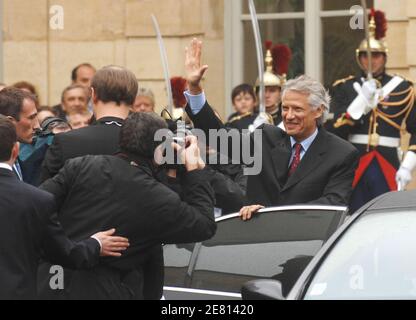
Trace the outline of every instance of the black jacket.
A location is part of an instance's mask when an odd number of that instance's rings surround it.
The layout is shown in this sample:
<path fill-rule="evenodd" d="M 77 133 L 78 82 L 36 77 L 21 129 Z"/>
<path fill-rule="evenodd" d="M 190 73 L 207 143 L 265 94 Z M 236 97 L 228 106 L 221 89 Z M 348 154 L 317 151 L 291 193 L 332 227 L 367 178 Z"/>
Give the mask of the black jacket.
<path fill-rule="evenodd" d="M 183 203 L 177 194 L 154 178 L 152 171 L 148 166 L 141 164 L 138 168 L 124 159 L 113 156 L 88 156 L 68 161 L 58 175 L 44 183 L 41 187 L 54 195 L 58 204 L 59 218 L 66 232 L 71 239 L 81 239 L 95 230 L 102 230 L 114 227 L 120 235 L 129 238 L 130 246 L 121 258 L 113 258 L 103 259 L 98 269 L 82 274 L 78 271 L 68 288 L 72 288 L 72 292 L 67 292 L 69 298 L 84 299 L 126 299 L 133 298 L 160 299 L 163 285 L 163 264 L 161 244 L 196 242 L 210 238 L 214 235 L 216 228 L 213 211 L 214 201 L 214 194 L 210 184 L 210 173 L 204 170 L 187 173 L 182 182 L 185 198 Z M 121 292 L 124 287 L 129 289 L 123 293 L 113 295 L 112 292 Z M 103 274 L 111 275 L 112 280 Z M 89 281 L 88 286 L 85 281 Z"/>
<path fill-rule="evenodd" d="M 211 177 L 212 177 L 210 181 L 215 195 L 215 207 L 220 208 L 222 215 L 225 215 L 237 212 L 244 206 L 247 181 L 247 177 L 244 176 L 242 167 L 240 165 L 207 165 L 206 170 L 210 172 Z M 180 195 L 182 199 L 185 195 L 184 192 L 181 188 L 181 173 L 175 178 L 168 177 L 165 171 L 161 171 L 158 175 L 158 180 Z"/>
<path fill-rule="evenodd" d="M 13 172 L 0 168 L 0 295 L 0 299 L 36 299 L 37 285 L 37 272 L 39 260 L 43 251 L 44 258 L 53 263 L 75 268 L 82 268 L 91 267 L 98 263 L 100 250 L 98 242 L 92 238 L 76 244 L 70 241 L 65 235 L 61 226 L 57 221 L 53 196 L 19 181 Z M 88 234 L 84 239 L 92 235 Z"/>
<path fill-rule="evenodd" d="M 47 151 L 43 164 L 42 173 L 42 182 L 56 175 L 63 166 L 67 160 L 87 155 L 111 155 L 118 152 L 120 130 L 124 120 L 118 118 L 106 117 L 97 121 L 95 124 L 88 127 L 56 135 L 52 144 Z"/>
<path fill-rule="evenodd" d="M 251 113 L 244 115 L 240 115 L 237 113 L 233 113 L 229 118 L 227 123 L 224 125 L 227 127 L 242 130 L 240 131 L 249 129 L 250 125 L 252 125 L 256 119 L 258 115 L 257 113 Z"/>
<path fill-rule="evenodd" d="M 262 169 L 260 174 L 248 177 L 247 188 L 247 204 L 260 204 L 266 206 L 277 206 L 309 203 L 314 204 L 337 205 L 348 206 L 352 190 L 352 184 L 358 159 L 358 152 L 352 145 L 321 128 L 318 135 L 303 158 L 300 165 L 294 174 L 288 179 L 289 164 L 291 157 L 291 150 L 290 137 L 282 130 L 275 126 L 265 125 L 259 129 L 262 130 L 262 138 L 260 146 L 254 144 L 253 136 L 250 137 L 252 146 L 257 155 L 261 154 Z M 188 105 L 187 111 L 196 127 L 206 132 L 210 129 L 219 129 L 224 127 L 215 115 L 207 102 L 204 107 L 197 115 L 193 115 Z"/>

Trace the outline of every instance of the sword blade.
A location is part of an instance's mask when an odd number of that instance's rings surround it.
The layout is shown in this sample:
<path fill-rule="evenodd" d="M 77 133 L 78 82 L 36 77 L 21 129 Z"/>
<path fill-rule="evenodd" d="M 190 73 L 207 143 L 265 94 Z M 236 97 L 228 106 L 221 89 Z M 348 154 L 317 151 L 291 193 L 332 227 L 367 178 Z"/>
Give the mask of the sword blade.
<path fill-rule="evenodd" d="M 164 44 L 163 37 L 162 37 L 158 21 L 155 15 L 151 15 L 153 23 L 153 24 L 157 37 L 158 44 L 164 72 L 165 84 L 167 93 L 168 103 L 168 111 L 172 114 L 174 104 L 173 103 L 173 97 L 171 84 L 170 79 L 170 75 L 168 62 L 166 48 Z"/>
<path fill-rule="evenodd" d="M 252 24 L 256 47 L 257 59 L 258 64 L 259 84 L 260 82 L 259 89 L 259 109 L 260 113 L 266 112 L 265 99 L 264 71 L 264 57 L 259 25 L 255 5 L 253 0 L 249 0 L 249 7 Z"/>
<path fill-rule="evenodd" d="M 370 80 L 373 79 L 372 66 L 372 54 L 370 44 L 370 43 L 369 22 L 367 8 L 366 0 L 361 0 L 361 4 L 362 4 L 364 18 L 365 30 L 367 45 L 368 66 L 368 73 L 367 77 L 369 81 Z"/>

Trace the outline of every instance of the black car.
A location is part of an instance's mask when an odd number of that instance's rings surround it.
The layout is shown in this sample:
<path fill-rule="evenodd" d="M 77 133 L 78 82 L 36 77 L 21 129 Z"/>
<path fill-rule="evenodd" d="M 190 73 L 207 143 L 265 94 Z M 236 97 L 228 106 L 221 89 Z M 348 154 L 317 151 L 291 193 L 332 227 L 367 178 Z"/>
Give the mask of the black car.
<path fill-rule="evenodd" d="M 258 280 L 249 282 L 243 286 L 242 293 L 243 297 L 248 300 L 259 299 L 294 300 L 300 299 L 311 300 L 329 300 L 416 299 L 416 190 L 407 192 L 398 192 L 386 194 L 369 203 L 352 217 L 333 235 L 312 260 L 299 278 L 287 297 L 282 282 L 273 280 Z"/>
<path fill-rule="evenodd" d="M 164 297 L 169 300 L 228 299 L 241 299 L 241 288 L 243 284 L 250 280 L 261 278 L 266 279 L 275 279 L 283 282 L 285 293 L 289 291 L 305 268 L 323 245 L 344 221 L 346 214 L 346 207 L 310 206 L 290 206 L 264 209 L 251 220 L 247 222 L 242 221 L 237 213 L 217 219 L 217 234 L 211 239 L 202 243 L 187 245 L 164 245 L 165 271 L 165 280 Z"/>

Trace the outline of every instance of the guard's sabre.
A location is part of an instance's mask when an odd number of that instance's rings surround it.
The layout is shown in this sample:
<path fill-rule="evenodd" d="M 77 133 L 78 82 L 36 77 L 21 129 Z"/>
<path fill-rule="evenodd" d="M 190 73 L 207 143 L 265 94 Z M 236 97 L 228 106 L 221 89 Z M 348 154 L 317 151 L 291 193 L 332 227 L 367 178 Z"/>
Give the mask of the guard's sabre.
<path fill-rule="evenodd" d="M 173 97 L 171 84 L 170 79 L 169 67 L 168 62 L 166 50 L 163 39 L 161 34 L 159 25 L 156 17 L 153 14 L 151 15 L 154 27 L 156 33 L 159 46 L 160 53 L 163 66 L 165 82 L 167 92 L 168 104 L 168 111 L 172 114 L 174 104 L 173 103 Z"/>
<path fill-rule="evenodd" d="M 372 66 L 372 55 L 370 43 L 370 38 L 369 21 L 368 17 L 366 0 L 361 0 L 363 11 L 365 27 L 365 31 L 367 44 L 368 67 L 368 74 L 367 78 L 368 80 L 372 80 L 373 79 Z"/>
<path fill-rule="evenodd" d="M 266 112 L 265 99 L 264 71 L 263 50 L 262 43 L 259 26 L 255 5 L 253 0 L 249 0 L 249 6 L 252 23 L 254 36 L 255 37 L 257 57 L 258 62 L 259 86 L 259 110 L 261 114 Z"/>

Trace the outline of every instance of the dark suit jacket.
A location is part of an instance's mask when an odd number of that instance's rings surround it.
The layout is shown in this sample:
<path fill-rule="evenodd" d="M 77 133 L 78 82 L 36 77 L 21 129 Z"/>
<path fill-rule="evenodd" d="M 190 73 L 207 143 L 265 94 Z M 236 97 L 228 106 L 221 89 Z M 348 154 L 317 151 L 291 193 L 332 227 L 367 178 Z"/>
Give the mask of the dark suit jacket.
<path fill-rule="evenodd" d="M 52 195 L 34 188 L 18 180 L 13 172 L 0 168 L 0 299 L 36 299 L 36 282 L 38 265 L 42 250 L 47 260 L 55 264 L 64 265 L 74 268 L 90 267 L 98 263 L 100 250 L 98 242 L 92 238 L 77 244 L 68 240 L 56 218 L 55 203 Z"/>
<path fill-rule="evenodd" d="M 43 164 L 42 173 L 42 182 L 56 175 L 63 166 L 67 160 L 86 155 L 109 155 L 114 154 L 118 151 L 120 130 L 124 120 L 118 118 L 106 117 L 97 121 L 95 124 L 88 127 L 56 135 L 52 144 L 47 151 Z"/>
<path fill-rule="evenodd" d="M 176 193 L 156 180 L 148 166 L 142 164 L 138 167 L 131 165 L 130 161 L 114 156 L 88 156 L 68 161 L 58 175 L 44 183 L 41 187 L 54 195 L 58 204 L 59 218 L 70 239 L 82 239 L 93 231 L 114 227 L 120 235 L 129 238 L 130 246 L 120 259 L 103 259 L 99 267 L 90 272 L 76 272 L 70 285 L 72 292 L 68 292 L 67 298 L 84 299 L 124 299 L 133 298 L 160 299 L 163 285 L 163 262 L 161 243 L 181 243 L 202 241 L 213 236 L 216 229 L 213 211 L 214 201 L 214 193 L 210 184 L 211 173 L 206 170 L 187 173 L 181 181 L 185 196 L 184 203 Z M 123 295 L 123 288 L 130 288 Z"/>
<path fill-rule="evenodd" d="M 308 150 L 295 173 L 288 179 L 289 164 L 291 157 L 291 150 L 290 137 L 282 130 L 274 126 L 265 125 L 259 129 L 262 130 L 262 146 L 254 145 L 252 136 L 251 140 L 256 153 L 262 155 L 262 172 L 258 175 L 248 177 L 247 192 L 247 204 L 260 204 L 266 206 L 277 206 L 310 203 L 315 204 L 338 205 L 347 206 L 352 192 L 352 184 L 358 159 L 358 152 L 352 145 L 321 128 L 318 135 Z M 218 129 L 223 128 L 221 121 L 216 117 L 208 103 L 203 108 L 197 115 L 193 115 L 188 105 L 187 111 L 196 127 L 208 132 L 209 129 Z"/>

